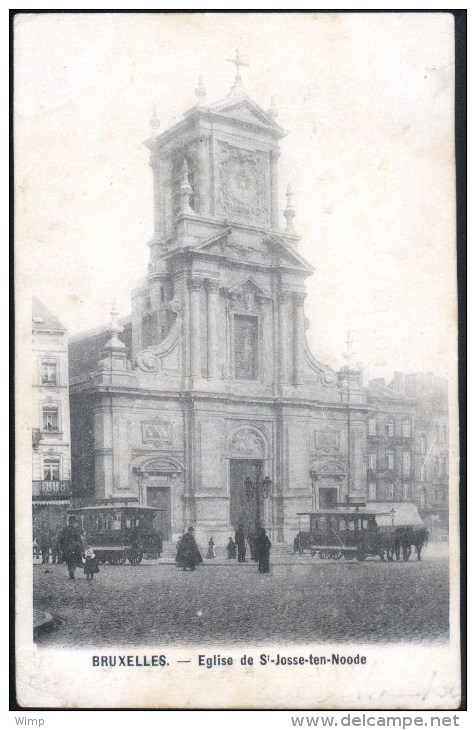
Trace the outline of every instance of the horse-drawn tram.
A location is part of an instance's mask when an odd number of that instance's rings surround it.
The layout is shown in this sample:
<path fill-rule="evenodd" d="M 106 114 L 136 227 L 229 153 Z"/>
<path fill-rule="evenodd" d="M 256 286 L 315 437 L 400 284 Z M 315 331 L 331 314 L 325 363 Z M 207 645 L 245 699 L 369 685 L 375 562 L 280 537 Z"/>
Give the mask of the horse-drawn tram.
<path fill-rule="evenodd" d="M 414 505 L 382 504 L 375 507 L 364 505 L 340 505 L 330 509 L 323 509 L 313 512 L 298 513 L 299 519 L 299 532 L 294 541 L 294 550 L 302 554 L 306 551 L 323 559 L 365 560 L 369 556 L 374 556 L 391 561 L 402 558 L 406 561 L 410 558 L 412 545 L 416 548 L 417 559 L 421 560 L 421 548 L 428 538 L 428 533 Z M 302 524 L 304 520 L 307 524 L 309 529 L 303 529 Z"/>
<path fill-rule="evenodd" d="M 83 532 L 85 541 L 94 551 L 100 562 L 115 565 L 123 565 L 127 560 L 133 565 L 137 565 L 145 558 L 160 558 L 163 546 L 163 536 L 154 526 L 154 519 L 160 510 L 150 507 L 129 504 L 125 502 L 121 504 L 116 502 L 112 504 L 106 503 L 69 510 L 68 515 L 76 517 Z"/>

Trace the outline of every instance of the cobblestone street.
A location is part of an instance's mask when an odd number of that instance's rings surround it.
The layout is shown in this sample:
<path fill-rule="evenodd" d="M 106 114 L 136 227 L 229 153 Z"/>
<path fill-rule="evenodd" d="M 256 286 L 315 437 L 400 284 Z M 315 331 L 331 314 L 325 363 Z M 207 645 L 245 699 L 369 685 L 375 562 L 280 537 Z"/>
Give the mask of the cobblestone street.
<path fill-rule="evenodd" d="M 439 545 L 429 545 L 422 562 L 417 562 L 413 554 L 410 562 L 384 563 L 370 559 L 364 562 L 325 561 L 305 555 L 300 557 L 281 552 L 273 557 L 271 574 L 259 574 L 255 563 L 240 564 L 223 560 L 207 561 L 194 572 L 184 572 L 167 560 L 145 561 L 139 566 L 103 566 L 93 581 L 88 581 L 81 570 L 77 570 L 75 581 L 69 580 L 65 565 L 34 565 L 34 606 L 37 611 L 47 611 L 61 621 L 58 628 L 37 638 L 40 645 L 72 645 L 151 644 L 163 646 L 173 643 L 224 643 L 259 642 L 353 641 L 357 642 L 443 640 L 448 638 L 448 572 L 447 549 Z"/>

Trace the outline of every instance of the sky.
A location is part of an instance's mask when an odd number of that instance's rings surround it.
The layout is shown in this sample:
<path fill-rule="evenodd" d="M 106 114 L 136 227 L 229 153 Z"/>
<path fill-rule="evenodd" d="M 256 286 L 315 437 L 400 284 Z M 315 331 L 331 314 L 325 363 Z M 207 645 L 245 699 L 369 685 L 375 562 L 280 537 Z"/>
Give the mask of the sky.
<path fill-rule="evenodd" d="M 202 73 L 210 104 L 225 97 L 233 83 L 235 68 L 228 62 L 237 47 L 249 66 L 241 70 L 248 96 L 267 109 L 273 96 L 280 124 L 289 132 L 282 140 L 279 166 L 281 210 L 285 208 L 286 185 L 292 184 L 300 253 L 314 266 L 305 306 L 310 347 L 317 359 L 336 369 L 344 364 L 347 333 L 350 329 L 355 360 L 363 363 L 365 376 L 390 378 L 394 370 L 434 372 L 452 378 L 456 361 L 456 291 L 453 108 L 453 19 L 448 13 L 277 14 L 63 14 L 17 15 L 15 29 L 15 282 L 17 299 L 37 295 L 63 322 L 71 335 L 107 323 L 112 299 L 116 299 L 121 316 L 130 312 L 130 291 L 146 272 L 149 239 L 153 230 L 152 177 L 145 145 L 154 104 L 163 132 L 195 104 L 198 75 Z"/>

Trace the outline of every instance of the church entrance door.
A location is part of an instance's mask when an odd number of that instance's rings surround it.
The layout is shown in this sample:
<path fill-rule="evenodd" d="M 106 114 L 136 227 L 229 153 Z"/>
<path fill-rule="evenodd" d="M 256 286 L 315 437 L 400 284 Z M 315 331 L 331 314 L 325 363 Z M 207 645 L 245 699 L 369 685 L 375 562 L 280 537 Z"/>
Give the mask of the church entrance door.
<path fill-rule="evenodd" d="M 245 533 L 254 528 L 257 519 L 262 520 L 264 513 L 263 507 L 264 501 L 261 489 L 261 485 L 263 477 L 263 460 L 243 459 L 230 459 L 230 522 L 235 529 L 242 523 Z M 247 479 L 251 480 L 252 486 L 244 484 Z"/>
<path fill-rule="evenodd" d="M 336 507 L 338 503 L 338 489 L 335 487 L 320 487 L 319 490 L 319 508 L 322 509 L 328 508 L 331 509 Z"/>
<path fill-rule="evenodd" d="M 169 540 L 171 536 L 171 515 L 170 492 L 170 487 L 154 487 L 147 487 L 147 506 L 156 508 L 159 510 L 154 519 L 154 527 L 162 532 L 165 540 Z"/>

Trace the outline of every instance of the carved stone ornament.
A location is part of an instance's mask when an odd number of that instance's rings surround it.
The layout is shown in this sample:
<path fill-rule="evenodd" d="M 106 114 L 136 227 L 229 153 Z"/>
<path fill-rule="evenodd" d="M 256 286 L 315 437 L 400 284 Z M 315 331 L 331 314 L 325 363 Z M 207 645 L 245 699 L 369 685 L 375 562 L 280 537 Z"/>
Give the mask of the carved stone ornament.
<path fill-rule="evenodd" d="M 327 461 L 312 465 L 311 472 L 313 481 L 318 481 L 331 479 L 341 483 L 347 476 L 347 471 L 344 465 L 335 460 L 331 461 Z"/>
<path fill-rule="evenodd" d="M 264 450 L 262 440 L 258 434 L 250 429 L 244 428 L 235 433 L 231 440 L 230 447 L 230 453 L 236 455 L 245 455 L 258 458 L 264 458 Z"/>
<path fill-rule="evenodd" d="M 141 423 L 142 437 L 142 444 L 150 444 L 158 448 L 170 445 L 173 440 L 173 424 L 160 418 L 152 422 L 145 422 Z"/>
<path fill-rule="evenodd" d="M 220 166 L 220 184 L 219 203 L 224 214 L 253 219 L 268 223 L 268 210 L 265 204 L 265 169 L 263 157 L 258 153 L 252 153 L 228 146 L 223 146 L 221 151 Z"/>
<path fill-rule="evenodd" d="M 181 313 L 182 309 L 182 303 L 180 299 L 176 298 L 169 302 L 168 307 L 169 310 L 177 314 Z"/>
<path fill-rule="evenodd" d="M 340 448 L 340 431 L 326 429 L 324 430 L 315 430 L 314 433 L 315 447 L 316 451 L 320 451 L 326 453 L 338 452 Z"/>
<path fill-rule="evenodd" d="M 154 353 L 146 351 L 140 354 L 138 363 L 140 368 L 145 371 L 154 371 L 158 369 L 159 365 L 159 361 Z"/>
<path fill-rule="evenodd" d="M 247 281 L 238 288 L 226 291 L 229 301 L 230 310 L 249 311 L 255 311 L 259 309 L 266 297 L 262 292 L 249 281 Z"/>

